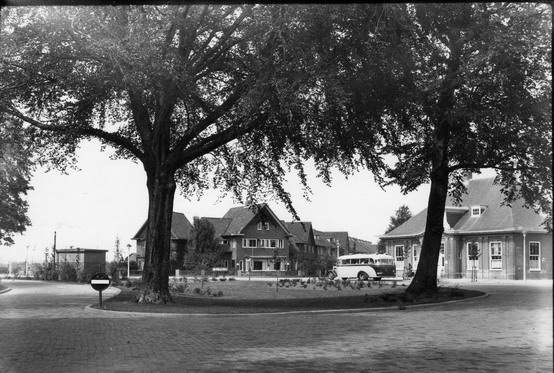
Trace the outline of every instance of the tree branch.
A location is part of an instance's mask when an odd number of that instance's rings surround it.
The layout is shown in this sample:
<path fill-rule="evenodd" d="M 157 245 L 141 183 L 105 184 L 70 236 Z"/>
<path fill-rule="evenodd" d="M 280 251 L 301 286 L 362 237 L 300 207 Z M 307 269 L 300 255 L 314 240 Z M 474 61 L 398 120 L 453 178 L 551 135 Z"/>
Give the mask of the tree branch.
<path fill-rule="evenodd" d="M 220 132 L 211 135 L 199 141 L 183 151 L 176 163 L 176 169 L 180 168 L 186 164 L 203 155 L 207 154 L 225 144 L 249 132 L 254 128 L 256 121 L 250 121 L 247 125 L 240 127 L 234 125 Z M 242 122 L 240 119 L 236 122 Z"/>
<path fill-rule="evenodd" d="M 187 130 L 181 139 L 176 144 L 173 149 L 176 153 L 180 153 L 194 138 L 216 121 L 233 107 L 243 95 L 245 88 L 245 84 L 240 84 L 235 90 L 220 106 L 216 107 L 201 121 L 195 126 Z"/>
<path fill-rule="evenodd" d="M 142 161 L 146 160 L 143 152 L 136 147 L 131 140 L 127 138 L 114 133 L 107 132 L 100 129 L 87 126 L 82 127 L 57 125 L 47 124 L 23 114 L 18 110 L 12 107 L 13 108 L 4 108 L 5 112 L 14 116 L 28 123 L 33 126 L 45 131 L 91 136 L 108 142 L 116 146 L 124 148 L 133 154 L 137 158 Z"/>

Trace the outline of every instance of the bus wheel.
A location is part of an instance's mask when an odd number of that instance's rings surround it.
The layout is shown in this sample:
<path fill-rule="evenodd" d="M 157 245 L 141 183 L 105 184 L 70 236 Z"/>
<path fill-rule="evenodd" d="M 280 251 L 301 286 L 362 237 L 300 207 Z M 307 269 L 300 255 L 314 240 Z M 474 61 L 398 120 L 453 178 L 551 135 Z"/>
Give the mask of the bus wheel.
<path fill-rule="evenodd" d="M 327 276 L 329 280 L 333 280 L 336 276 L 336 273 L 333 271 L 329 271 L 327 275 Z"/>
<path fill-rule="evenodd" d="M 368 274 L 364 272 L 360 272 L 358 275 L 358 279 L 362 281 L 365 281 L 369 279 Z"/>

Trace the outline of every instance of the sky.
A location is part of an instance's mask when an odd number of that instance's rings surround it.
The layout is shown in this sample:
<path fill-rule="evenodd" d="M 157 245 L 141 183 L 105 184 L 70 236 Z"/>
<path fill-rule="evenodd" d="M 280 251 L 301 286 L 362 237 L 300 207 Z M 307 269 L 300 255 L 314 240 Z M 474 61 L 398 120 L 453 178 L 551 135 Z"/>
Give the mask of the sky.
<path fill-rule="evenodd" d="M 43 262 L 46 247 L 52 247 L 56 234 L 56 248 L 61 249 L 75 247 L 108 250 L 108 261 L 113 253 L 116 239 L 120 238 L 120 246 L 126 254 L 128 244 L 132 245 L 130 252 L 135 252 L 135 241 L 130 240 L 146 220 L 148 204 L 145 173 L 141 165 L 128 160 L 113 160 L 109 159 L 110 149 L 101 153 L 99 143 L 93 141 L 82 144 L 78 152 L 78 170 L 69 170 L 67 176 L 55 170 L 47 172 L 39 167 L 30 181 L 34 189 L 28 193 L 27 199 L 29 204 L 28 215 L 32 224 L 25 233 L 14 237 L 15 244 L 10 247 L 0 246 L 0 263 L 15 261 Z M 414 215 L 426 208 L 429 190 L 429 185 L 423 185 L 416 191 L 404 196 L 396 185 L 383 190 L 375 183 L 370 172 L 362 171 L 347 178 L 340 172 L 333 173 L 333 179 L 330 187 L 317 178 L 308 163 L 308 181 L 313 193 L 307 202 L 297 176 L 292 174 L 286 184 L 296 210 L 302 220 L 312 222 L 315 229 L 322 231 L 347 231 L 350 236 L 377 243 L 379 235 L 384 234 L 395 211 L 402 205 L 406 204 Z M 230 197 L 220 198 L 223 192 L 216 190 L 207 190 L 199 201 L 196 197 L 187 200 L 177 192 L 173 211 L 184 213 L 192 223 L 194 216 L 221 217 L 232 207 L 241 206 Z M 292 217 L 283 204 L 273 200 L 267 200 L 269 206 L 281 220 L 292 221 Z"/>

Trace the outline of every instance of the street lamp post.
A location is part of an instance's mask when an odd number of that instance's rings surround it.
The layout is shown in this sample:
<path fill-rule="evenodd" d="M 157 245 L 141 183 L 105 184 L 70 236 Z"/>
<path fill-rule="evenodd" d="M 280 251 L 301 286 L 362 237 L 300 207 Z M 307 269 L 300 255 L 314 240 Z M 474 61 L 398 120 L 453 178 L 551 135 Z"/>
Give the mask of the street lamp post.
<path fill-rule="evenodd" d="M 128 251 L 127 266 L 127 279 L 129 279 L 130 273 L 130 251 L 131 245 L 129 244 L 127 244 Z"/>

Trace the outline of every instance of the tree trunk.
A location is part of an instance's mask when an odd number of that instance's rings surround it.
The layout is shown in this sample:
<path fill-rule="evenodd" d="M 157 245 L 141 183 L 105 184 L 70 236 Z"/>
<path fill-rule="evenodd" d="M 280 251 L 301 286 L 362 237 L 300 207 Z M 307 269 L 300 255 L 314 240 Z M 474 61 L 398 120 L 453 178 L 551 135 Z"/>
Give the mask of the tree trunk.
<path fill-rule="evenodd" d="M 141 303 L 164 303 L 173 302 L 169 289 L 169 283 L 171 240 L 171 232 L 174 198 L 176 185 L 173 174 L 169 172 L 151 173 L 147 171 L 147 185 L 149 197 L 149 202 L 144 270 L 142 276 L 141 292 L 134 300 Z"/>
<path fill-rule="evenodd" d="M 442 169 L 432 174 L 431 184 L 427 210 L 427 217 L 425 230 L 419 262 L 414 278 L 405 293 L 413 297 L 418 297 L 424 295 L 432 295 L 438 291 L 437 282 L 437 269 L 442 237 L 444 230 L 443 224 L 445 207 L 448 189 L 448 172 Z"/>
<path fill-rule="evenodd" d="M 435 117 L 437 125 L 434 132 L 433 142 L 434 146 L 431 161 L 431 168 L 430 176 L 431 184 L 428 202 L 426 223 L 420 258 L 415 276 L 405 293 L 410 297 L 418 297 L 435 294 L 438 290 L 437 281 L 437 269 L 442 237 L 444 230 L 444 217 L 446 201 L 448 193 L 449 175 L 449 152 L 450 130 L 453 120 L 451 112 L 455 104 L 455 90 L 459 87 L 458 75 L 461 63 L 461 48 L 458 42 L 460 37 L 454 32 L 449 33 L 451 55 L 448 63 L 448 70 L 442 83 L 442 87 L 437 102 L 436 110 L 431 110 L 429 117 Z"/>

